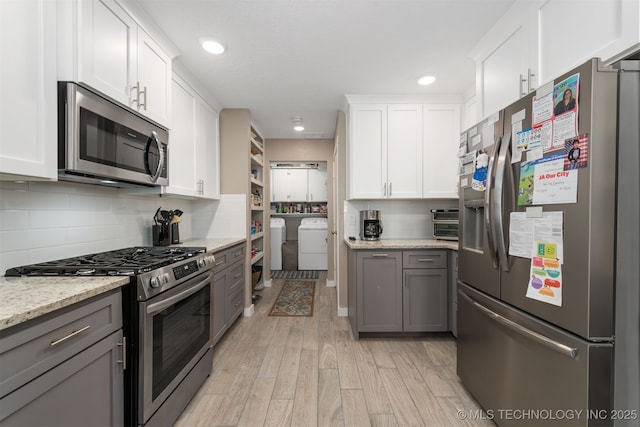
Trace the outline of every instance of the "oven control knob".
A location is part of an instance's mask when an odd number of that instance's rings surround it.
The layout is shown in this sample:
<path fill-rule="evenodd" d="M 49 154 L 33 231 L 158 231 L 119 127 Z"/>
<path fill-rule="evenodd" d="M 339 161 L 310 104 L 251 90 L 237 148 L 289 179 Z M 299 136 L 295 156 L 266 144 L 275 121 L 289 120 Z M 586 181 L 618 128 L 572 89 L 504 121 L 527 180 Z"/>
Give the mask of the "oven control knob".
<path fill-rule="evenodd" d="M 150 282 L 151 287 L 156 288 L 160 287 L 162 283 L 161 282 L 161 276 L 153 276 L 155 277 L 151 277 Z"/>

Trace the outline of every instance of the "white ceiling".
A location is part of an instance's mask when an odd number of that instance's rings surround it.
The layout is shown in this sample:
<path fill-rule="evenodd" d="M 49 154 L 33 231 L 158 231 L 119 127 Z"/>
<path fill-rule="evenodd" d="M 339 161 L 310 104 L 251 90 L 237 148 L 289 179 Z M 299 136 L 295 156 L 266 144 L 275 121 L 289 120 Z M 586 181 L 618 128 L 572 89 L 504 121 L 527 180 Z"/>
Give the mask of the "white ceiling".
<path fill-rule="evenodd" d="M 264 138 L 330 138 L 334 136 L 337 112 L 344 104 L 345 95 L 461 94 L 473 88 L 475 78 L 474 63 L 467 55 L 481 37 L 516 0 L 193 0 L 137 0 L 138 5 L 150 16 L 180 52 L 175 59 L 205 86 L 224 108 L 248 108 L 255 126 Z M 198 43 L 201 37 L 214 37 L 227 48 L 223 55 L 213 56 L 204 52 Z M 438 78 L 432 86 L 418 87 L 416 80 L 424 74 L 433 74 Z M 305 136 L 292 130 L 292 116 L 304 118 Z"/>

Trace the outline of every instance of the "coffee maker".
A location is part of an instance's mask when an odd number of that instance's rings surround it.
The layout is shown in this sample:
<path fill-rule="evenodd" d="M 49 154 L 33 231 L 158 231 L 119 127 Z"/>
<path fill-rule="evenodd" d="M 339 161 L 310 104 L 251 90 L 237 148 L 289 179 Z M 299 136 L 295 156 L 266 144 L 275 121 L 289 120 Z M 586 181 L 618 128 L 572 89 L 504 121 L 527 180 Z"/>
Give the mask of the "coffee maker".
<path fill-rule="evenodd" d="M 379 240 L 383 230 L 380 211 L 376 210 L 365 210 L 360 212 L 360 238 L 363 240 Z"/>

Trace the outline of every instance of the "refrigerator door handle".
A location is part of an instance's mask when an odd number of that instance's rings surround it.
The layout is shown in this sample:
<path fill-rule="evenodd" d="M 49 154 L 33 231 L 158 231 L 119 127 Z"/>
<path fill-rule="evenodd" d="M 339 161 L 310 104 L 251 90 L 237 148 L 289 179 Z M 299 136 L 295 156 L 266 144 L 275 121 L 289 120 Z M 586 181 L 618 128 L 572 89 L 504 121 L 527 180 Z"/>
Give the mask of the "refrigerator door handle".
<path fill-rule="evenodd" d="M 500 265 L 503 271 L 509 271 L 510 267 L 510 261 L 507 253 L 506 242 L 504 231 L 503 204 L 503 199 L 505 187 L 505 175 L 506 169 L 510 167 L 508 160 L 508 155 L 511 142 L 511 134 L 508 134 L 500 147 L 498 156 L 495 183 L 495 193 L 493 200 L 492 212 L 495 223 L 495 234 L 497 243 Z M 513 176 L 510 180 L 513 181 Z"/>
<path fill-rule="evenodd" d="M 492 217 L 491 212 L 491 196 L 493 192 L 494 176 L 495 164 L 497 160 L 500 147 L 501 147 L 502 137 L 496 137 L 494 145 L 494 155 L 489 163 L 487 173 L 487 187 L 485 191 L 484 208 L 484 215 L 485 227 L 489 249 L 494 268 L 498 269 L 498 258 L 495 243 Z"/>
<path fill-rule="evenodd" d="M 467 300 L 472 306 L 491 319 L 501 324 L 515 332 L 521 335 L 526 336 L 550 349 L 551 349 L 572 359 L 576 359 L 578 350 L 577 349 L 558 342 L 550 338 L 524 327 L 517 323 L 498 314 L 477 302 L 463 292 L 458 293 Z"/>

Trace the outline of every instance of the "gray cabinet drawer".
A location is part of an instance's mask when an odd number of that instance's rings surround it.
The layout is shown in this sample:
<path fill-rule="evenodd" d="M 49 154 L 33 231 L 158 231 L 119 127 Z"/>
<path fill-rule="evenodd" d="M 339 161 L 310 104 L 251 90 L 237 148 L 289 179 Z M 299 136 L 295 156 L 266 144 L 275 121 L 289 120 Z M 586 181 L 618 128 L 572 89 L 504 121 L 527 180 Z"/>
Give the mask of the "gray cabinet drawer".
<path fill-rule="evenodd" d="M 228 311 L 230 316 L 229 327 L 235 319 L 241 314 L 243 310 L 244 298 L 244 289 L 241 287 L 229 295 L 228 304 Z"/>
<path fill-rule="evenodd" d="M 0 396 L 3 396 L 39 376 L 93 344 L 122 328 L 122 313 L 121 294 L 119 289 L 111 292 L 57 311 L 53 317 L 47 316 L 4 331 L 0 336 Z"/>
<path fill-rule="evenodd" d="M 236 291 L 236 289 L 244 287 L 244 263 L 237 263 L 229 268 L 229 274 L 228 278 L 229 282 L 229 293 L 232 293 Z"/>
<path fill-rule="evenodd" d="M 229 265 L 231 265 L 236 262 L 244 259 L 245 249 L 245 244 L 241 244 L 228 249 L 228 253 Z"/>
<path fill-rule="evenodd" d="M 221 271 L 229 265 L 229 258 L 228 260 L 229 251 L 227 250 L 221 250 L 223 251 L 215 252 L 214 255 L 215 260 L 213 269 L 215 273 Z"/>
<path fill-rule="evenodd" d="M 419 250 L 417 251 L 403 251 L 403 268 L 447 268 L 447 250 Z"/>

